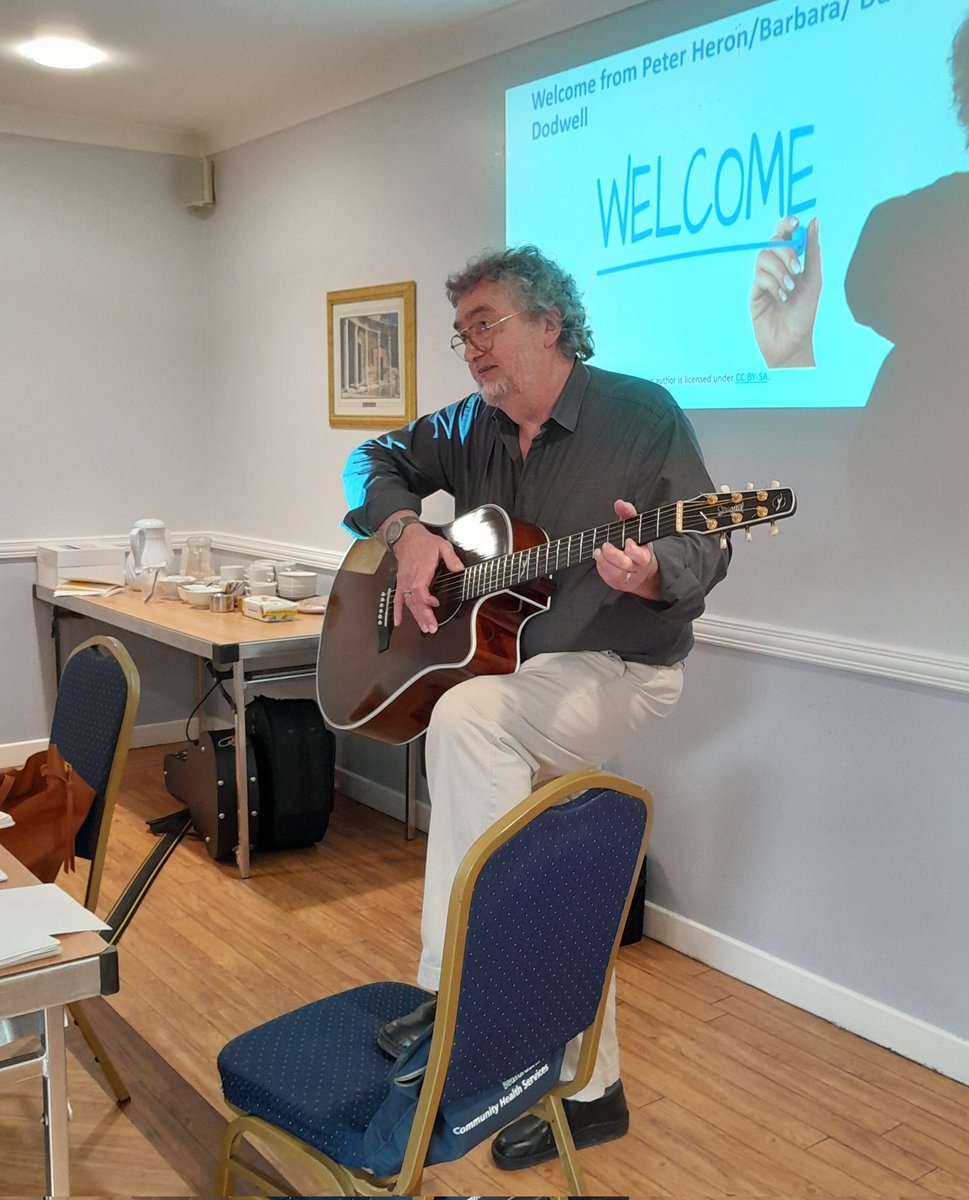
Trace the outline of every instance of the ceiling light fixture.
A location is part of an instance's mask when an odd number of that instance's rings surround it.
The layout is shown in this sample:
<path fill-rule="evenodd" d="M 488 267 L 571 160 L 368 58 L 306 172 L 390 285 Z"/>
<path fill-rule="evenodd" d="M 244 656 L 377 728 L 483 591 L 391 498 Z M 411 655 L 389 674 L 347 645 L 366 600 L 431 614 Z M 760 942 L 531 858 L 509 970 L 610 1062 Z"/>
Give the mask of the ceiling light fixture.
<path fill-rule="evenodd" d="M 40 65 L 61 69 L 75 70 L 88 68 L 105 60 L 107 56 L 105 52 L 78 39 L 58 36 L 47 36 L 38 38 L 21 46 L 21 52 Z"/>

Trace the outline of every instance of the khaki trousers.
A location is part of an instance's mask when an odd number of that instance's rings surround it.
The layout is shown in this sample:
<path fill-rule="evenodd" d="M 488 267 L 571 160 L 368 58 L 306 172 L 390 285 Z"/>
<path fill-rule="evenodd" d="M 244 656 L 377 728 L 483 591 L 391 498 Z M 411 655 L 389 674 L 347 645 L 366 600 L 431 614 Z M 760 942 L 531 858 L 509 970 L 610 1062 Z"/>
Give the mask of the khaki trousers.
<path fill-rule="evenodd" d="M 516 674 L 479 677 L 463 682 L 444 694 L 435 706 L 427 734 L 426 755 L 431 811 L 426 858 L 419 985 L 430 990 L 438 989 L 447 906 L 454 876 L 466 850 L 491 824 L 541 784 L 570 772 L 598 768 L 636 737 L 650 719 L 667 715 L 682 691 L 682 666 L 658 667 L 625 662 L 610 652 L 547 653 L 527 661 Z M 615 1018 L 615 983 L 613 979 L 594 1074 L 574 1099 L 595 1100 L 620 1077 Z M 579 1038 L 568 1047 L 562 1078 L 573 1076 Z"/>

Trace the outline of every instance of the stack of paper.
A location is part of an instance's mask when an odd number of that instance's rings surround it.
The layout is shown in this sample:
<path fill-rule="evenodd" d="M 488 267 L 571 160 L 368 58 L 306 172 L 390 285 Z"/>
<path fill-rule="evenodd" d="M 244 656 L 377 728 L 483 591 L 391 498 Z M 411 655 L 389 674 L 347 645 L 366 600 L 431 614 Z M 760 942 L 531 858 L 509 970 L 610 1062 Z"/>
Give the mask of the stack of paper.
<path fill-rule="evenodd" d="M 53 883 L 32 886 L 0 888 L 0 967 L 58 954 L 61 948 L 54 935 L 85 931 L 99 931 L 110 927 Z"/>
<path fill-rule="evenodd" d="M 48 935 L 40 935 L 29 931 L 5 930 L 0 935 L 0 968 L 41 958 L 49 957 L 60 953 L 61 946 L 57 939 Z"/>
<path fill-rule="evenodd" d="M 85 597 L 102 597 L 114 595 L 124 590 L 122 586 L 108 583 L 87 582 L 62 579 L 58 583 L 53 592 L 54 597 L 80 596 Z"/>

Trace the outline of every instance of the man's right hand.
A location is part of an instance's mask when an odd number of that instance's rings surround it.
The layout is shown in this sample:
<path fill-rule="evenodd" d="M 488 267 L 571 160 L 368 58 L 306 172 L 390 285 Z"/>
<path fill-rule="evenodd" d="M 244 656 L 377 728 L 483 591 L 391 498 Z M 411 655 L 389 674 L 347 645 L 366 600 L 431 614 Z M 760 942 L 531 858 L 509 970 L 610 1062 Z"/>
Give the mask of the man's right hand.
<path fill-rule="evenodd" d="M 450 542 L 418 523 L 407 525 L 392 549 L 398 561 L 397 582 L 394 603 L 394 626 L 400 626 L 406 608 L 424 634 L 433 634 L 439 628 L 433 611 L 441 602 L 429 590 L 441 563 L 450 571 L 462 572 L 465 568 Z"/>

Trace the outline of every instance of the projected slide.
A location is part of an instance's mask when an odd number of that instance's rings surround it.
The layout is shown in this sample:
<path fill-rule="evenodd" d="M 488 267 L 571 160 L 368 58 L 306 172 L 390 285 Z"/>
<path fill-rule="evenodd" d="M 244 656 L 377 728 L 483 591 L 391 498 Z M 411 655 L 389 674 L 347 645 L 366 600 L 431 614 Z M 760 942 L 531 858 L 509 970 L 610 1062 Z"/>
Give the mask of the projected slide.
<path fill-rule="evenodd" d="M 952 39 L 969 12 L 969 0 L 777 0 L 721 20 L 508 91 L 506 98 L 506 191 L 508 243 L 535 242 L 575 275 L 586 301 L 595 335 L 597 365 L 662 381 L 684 407 L 863 407 L 891 342 L 856 321 L 846 300 L 845 279 L 866 220 L 877 205 L 967 169 L 966 131 L 953 108 Z"/>

